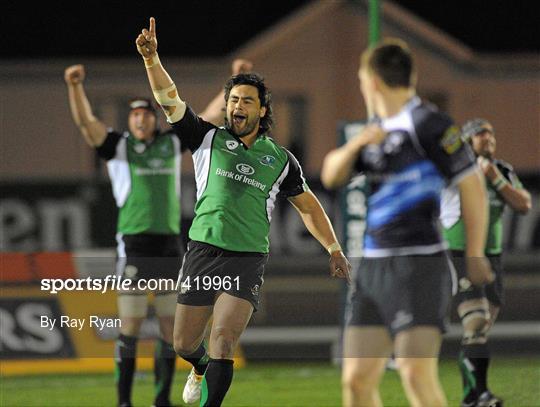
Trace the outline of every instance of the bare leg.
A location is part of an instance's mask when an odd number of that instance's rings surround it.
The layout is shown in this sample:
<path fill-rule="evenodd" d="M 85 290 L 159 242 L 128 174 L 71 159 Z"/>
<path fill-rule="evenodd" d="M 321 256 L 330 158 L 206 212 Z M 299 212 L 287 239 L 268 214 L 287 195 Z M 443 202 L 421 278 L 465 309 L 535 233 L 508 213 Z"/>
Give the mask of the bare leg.
<path fill-rule="evenodd" d="M 446 406 L 447 402 L 438 377 L 438 358 L 441 342 L 441 334 L 439 328 L 428 326 L 418 326 L 398 333 L 395 339 L 395 346 L 396 360 L 398 368 L 407 397 L 411 405 L 415 407 L 433 407 Z"/>
<path fill-rule="evenodd" d="M 251 317 L 253 311 L 253 307 L 250 302 L 244 299 L 238 298 L 225 293 L 221 293 L 214 304 L 214 315 L 210 338 L 210 357 L 216 359 L 232 359 L 237 342 L 247 325 Z"/>
<path fill-rule="evenodd" d="M 347 407 L 364 406 L 371 406 L 375 407 L 382 406 L 378 385 L 383 374 L 386 361 L 392 350 L 392 341 L 385 327 L 369 326 L 367 327 L 349 327 L 345 330 L 344 341 L 344 354 L 342 380 L 343 406 Z"/>
<path fill-rule="evenodd" d="M 210 339 L 210 359 L 207 367 L 202 385 L 201 406 L 220 406 L 232 382 L 233 374 L 233 360 L 234 351 L 240 337 L 248 323 L 253 311 L 253 307 L 250 302 L 244 299 L 238 298 L 225 293 L 221 293 L 214 304 L 214 314 Z"/>
<path fill-rule="evenodd" d="M 212 314 L 212 306 L 193 306 L 182 304 L 177 304 L 174 325 L 174 350 L 181 356 L 191 354 L 196 350 L 203 340 L 207 324 Z"/>

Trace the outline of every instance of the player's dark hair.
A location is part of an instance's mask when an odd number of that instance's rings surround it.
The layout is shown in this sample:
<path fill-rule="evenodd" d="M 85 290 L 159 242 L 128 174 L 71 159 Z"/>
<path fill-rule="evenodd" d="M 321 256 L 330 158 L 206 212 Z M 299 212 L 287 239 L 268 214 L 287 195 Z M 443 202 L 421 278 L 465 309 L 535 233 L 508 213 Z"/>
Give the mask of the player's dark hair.
<path fill-rule="evenodd" d="M 264 82 L 264 78 L 256 73 L 241 73 L 230 78 L 225 85 L 224 90 L 225 96 L 225 100 L 227 103 L 232 89 L 232 88 L 239 85 L 248 85 L 253 86 L 258 89 L 258 94 L 261 106 L 266 108 L 266 113 L 260 120 L 258 134 L 263 134 L 268 132 L 272 129 L 273 121 L 273 114 L 271 94 Z"/>
<path fill-rule="evenodd" d="M 416 70 L 413 56 L 409 48 L 405 42 L 398 39 L 386 39 L 363 53 L 361 57 L 361 66 L 366 68 L 382 79 L 386 85 L 392 88 L 399 87 L 410 87 L 415 85 L 416 79 Z"/>

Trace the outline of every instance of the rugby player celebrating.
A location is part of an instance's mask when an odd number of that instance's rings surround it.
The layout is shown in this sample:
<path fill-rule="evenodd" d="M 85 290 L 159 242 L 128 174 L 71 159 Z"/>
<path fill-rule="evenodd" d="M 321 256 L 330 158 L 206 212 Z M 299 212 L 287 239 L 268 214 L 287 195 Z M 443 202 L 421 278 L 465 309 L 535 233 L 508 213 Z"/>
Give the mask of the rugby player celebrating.
<path fill-rule="evenodd" d="M 149 29 L 143 29 L 136 41 L 137 49 L 143 59 L 154 96 L 183 143 L 192 152 L 195 170 L 197 197 L 194 220 L 189 233 L 190 240 L 179 280 L 180 284 L 174 326 L 174 348 L 178 354 L 194 366 L 182 395 L 185 402 L 194 402 L 200 397 L 200 406 L 220 406 L 232 381 L 234 349 L 253 312 L 257 309 L 269 247 L 268 239 L 272 212 L 278 193 L 287 197 L 299 213 L 308 230 L 330 253 L 330 275 L 348 279 L 350 266 L 342 251 L 326 213 L 313 193 L 308 189 L 301 167 L 294 156 L 268 136 L 272 123 L 272 109 L 270 93 L 261 77 L 255 74 L 242 74 L 231 77 L 225 86 L 226 120 L 225 127 L 217 127 L 195 115 L 186 103 L 180 99 L 176 86 L 163 67 L 158 57 L 155 20 L 151 17 Z M 212 313 L 213 317 L 208 354 L 203 343 L 205 329 Z"/>

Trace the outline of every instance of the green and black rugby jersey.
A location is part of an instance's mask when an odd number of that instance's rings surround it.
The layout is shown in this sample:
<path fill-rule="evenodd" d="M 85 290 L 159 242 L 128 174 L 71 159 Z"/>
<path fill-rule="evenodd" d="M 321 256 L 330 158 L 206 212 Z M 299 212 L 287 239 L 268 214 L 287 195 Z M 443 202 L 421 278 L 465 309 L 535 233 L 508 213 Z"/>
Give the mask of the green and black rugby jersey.
<path fill-rule="evenodd" d="M 457 250 L 464 251 L 466 246 L 465 233 L 465 229 L 461 213 L 459 191 L 456 185 L 443 190 L 441 205 L 441 214 L 440 218 L 443 226 L 443 234 L 448 243 L 451 250 Z M 489 218 L 487 238 L 485 252 L 488 255 L 497 255 L 502 253 L 503 233 L 502 217 L 506 204 L 503 198 L 487 179 L 486 184 L 489 203 Z M 493 160 L 493 162 L 508 182 L 515 188 L 522 188 L 522 185 L 511 165 L 501 160 Z"/>
<path fill-rule="evenodd" d="M 121 134 L 110 129 L 103 144 L 96 149 L 100 157 L 106 160 L 114 197 L 119 210 L 117 231 L 125 235 L 131 235 L 144 233 L 157 234 L 180 234 L 180 186 L 181 152 L 180 141 L 174 132 L 157 133 L 153 140 L 149 143 L 138 140 L 127 131 Z"/>
<path fill-rule="evenodd" d="M 240 139 L 224 128 L 219 128 L 201 119 L 188 107 L 183 118 L 172 125 L 184 145 L 192 151 L 196 179 L 197 197 L 195 208 L 195 217 L 189 232 L 190 239 L 210 244 L 229 251 L 267 253 L 269 249 L 269 235 L 271 216 L 278 193 L 288 198 L 300 194 L 308 189 L 301 167 L 295 157 L 283 147 L 278 145 L 272 138 L 265 135 L 259 135 L 251 147 L 245 146 Z"/>

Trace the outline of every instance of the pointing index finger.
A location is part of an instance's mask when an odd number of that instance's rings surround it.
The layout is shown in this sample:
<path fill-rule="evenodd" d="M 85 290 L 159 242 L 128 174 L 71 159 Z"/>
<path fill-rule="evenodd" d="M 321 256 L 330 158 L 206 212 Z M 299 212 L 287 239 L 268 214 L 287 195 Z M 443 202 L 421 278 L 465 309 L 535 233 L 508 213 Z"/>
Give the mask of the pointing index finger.
<path fill-rule="evenodd" d="M 150 21 L 149 30 L 151 34 L 151 35 L 155 36 L 156 32 L 156 28 L 155 19 L 154 17 L 150 17 Z"/>

